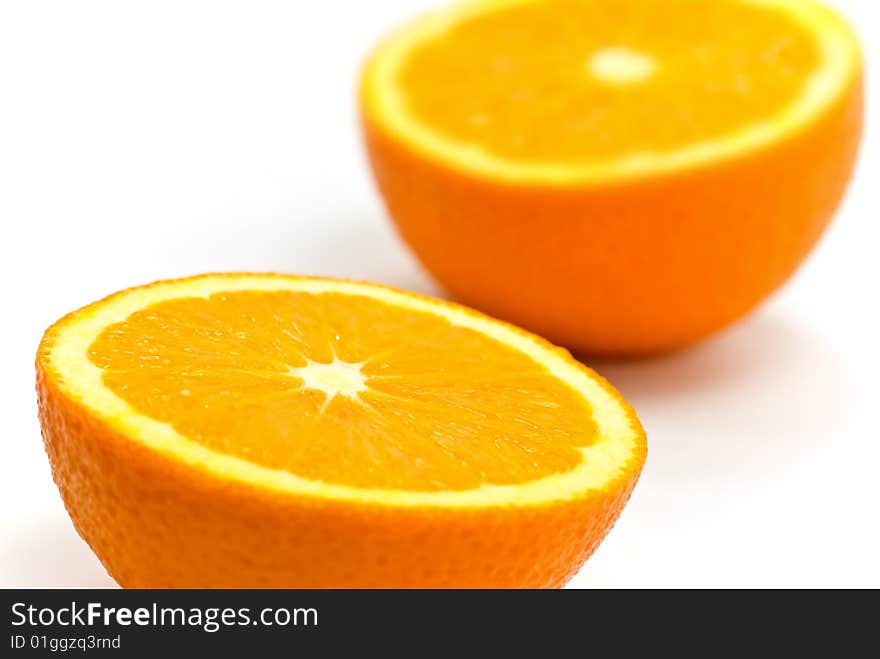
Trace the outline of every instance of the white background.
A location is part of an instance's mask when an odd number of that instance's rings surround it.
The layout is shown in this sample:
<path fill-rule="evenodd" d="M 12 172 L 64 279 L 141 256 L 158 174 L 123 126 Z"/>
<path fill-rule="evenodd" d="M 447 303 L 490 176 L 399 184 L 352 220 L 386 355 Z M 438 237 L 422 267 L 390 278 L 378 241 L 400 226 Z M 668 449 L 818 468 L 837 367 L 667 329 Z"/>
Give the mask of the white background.
<path fill-rule="evenodd" d="M 351 276 L 429 293 L 439 292 L 396 238 L 382 211 L 364 162 L 356 122 L 353 85 L 361 57 L 377 37 L 431 0 L 292 2 L 120 2 L 8 0 L 0 5 L 0 270 L 3 285 L 0 360 L 0 586 L 109 586 L 113 583 L 71 526 L 50 475 L 36 417 L 33 359 L 42 331 L 59 316 L 115 290 L 156 279 L 216 270 L 271 270 Z M 877 416 L 880 366 L 880 147 L 877 106 L 869 103 L 868 130 L 856 179 L 833 227 L 799 274 L 752 317 L 724 335 L 682 354 L 646 362 L 591 364 L 610 379 L 637 408 L 649 434 L 650 456 L 641 481 L 619 524 L 571 585 L 576 587 L 731 586 L 880 586 L 880 420 Z M 866 0 L 837 1 L 864 35 L 870 75 L 880 70 L 880 7 Z"/>

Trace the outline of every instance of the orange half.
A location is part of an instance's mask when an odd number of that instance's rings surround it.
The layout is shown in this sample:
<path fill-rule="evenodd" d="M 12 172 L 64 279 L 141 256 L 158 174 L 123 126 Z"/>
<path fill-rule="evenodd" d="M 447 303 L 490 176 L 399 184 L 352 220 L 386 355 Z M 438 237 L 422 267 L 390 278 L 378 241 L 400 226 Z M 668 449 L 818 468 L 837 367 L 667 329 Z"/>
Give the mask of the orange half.
<path fill-rule="evenodd" d="M 618 516 L 645 458 L 644 436 L 635 415 L 608 384 L 561 350 L 532 335 L 462 307 L 369 284 L 273 275 L 215 275 L 160 283 L 119 293 L 65 317 L 46 333 L 37 360 L 43 430 L 54 474 L 75 524 L 121 584 L 147 586 L 559 585 L 578 568 Z M 490 556 L 473 555 L 482 542 L 506 547 Z M 395 554 L 409 568 L 396 573 L 388 560 Z M 436 563 L 445 566 L 442 576 L 430 576 Z"/>
<path fill-rule="evenodd" d="M 815 245 L 833 215 L 851 177 L 862 132 L 863 70 L 857 37 L 841 16 L 811 0 L 484 0 L 461 3 L 417 19 L 387 37 L 368 57 L 360 83 L 360 101 L 365 145 L 379 191 L 401 235 L 437 281 L 456 299 L 582 353 L 631 356 L 660 353 L 689 345 L 741 319 L 787 279 Z"/>

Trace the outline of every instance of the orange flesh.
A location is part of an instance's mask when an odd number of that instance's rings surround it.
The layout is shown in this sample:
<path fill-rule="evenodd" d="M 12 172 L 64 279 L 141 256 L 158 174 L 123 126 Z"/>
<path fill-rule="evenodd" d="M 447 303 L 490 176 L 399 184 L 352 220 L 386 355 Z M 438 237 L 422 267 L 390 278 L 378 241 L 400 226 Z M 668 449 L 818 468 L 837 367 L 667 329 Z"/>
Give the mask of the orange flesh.
<path fill-rule="evenodd" d="M 453 325 L 442 318 L 340 293 L 315 294 L 283 291 L 241 291 L 157 303 L 104 330 L 90 347 L 89 359 L 102 370 L 105 385 L 141 413 L 167 423 L 183 435 L 215 451 L 311 479 L 350 486 L 421 491 L 470 489 L 486 484 L 517 484 L 571 469 L 582 460 L 577 448 L 589 445 L 596 432 L 589 406 L 574 390 L 550 376 L 540 364 L 480 333 Z M 354 389 L 331 378 L 334 394 L 307 384 L 297 368 L 344 363 L 342 373 L 361 371 Z"/>
<path fill-rule="evenodd" d="M 524 162 L 566 162 L 606 160 L 646 152 L 668 151 L 720 137 L 779 113 L 801 94 L 809 73 L 820 65 L 820 55 L 810 35 L 786 15 L 770 9 L 728 0 L 666 0 L 662 2 L 590 0 L 553 0 L 514 6 L 464 20 L 447 32 L 418 46 L 409 56 L 397 78 L 412 116 L 454 141 L 476 145 L 499 157 Z M 622 50 L 653 66 L 625 81 L 612 80 L 594 73 L 594 62 Z"/>

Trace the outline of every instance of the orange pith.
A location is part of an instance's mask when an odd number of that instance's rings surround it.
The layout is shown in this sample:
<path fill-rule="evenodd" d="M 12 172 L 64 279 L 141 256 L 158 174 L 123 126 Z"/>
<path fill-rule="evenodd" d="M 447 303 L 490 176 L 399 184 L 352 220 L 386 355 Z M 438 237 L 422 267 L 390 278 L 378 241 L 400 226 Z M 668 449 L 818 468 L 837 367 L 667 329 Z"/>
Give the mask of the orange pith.
<path fill-rule="evenodd" d="M 417 46 L 399 71 L 399 85 L 406 90 L 406 103 L 414 118 L 459 143 L 475 145 L 498 156 L 519 161 L 548 162 L 594 161 L 653 151 L 666 151 L 717 138 L 780 113 L 802 92 L 807 76 L 818 67 L 819 53 L 811 36 L 776 10 L 735 1 L 676 0 L 638 3 L 600 0 L 553 0 L 546 2 L 512 3 L 493 12 L 466 18 L 442 34 Z M 613 78 L 615 59 L 624 70 L 620 79 Z M 602 75 L 602 61 L 611 62 L 608 77 Z M 629 78 L 626 68 L 633 59 L 636 69 Z"/>
<path fill-rule="evenodd" d="M 589 407 L 574 391 L 550 377 L 542 365 L 471 329 L 453 326 L 448 320 L 413 311 L 406 312 L 349 295 L 267 291 L 245 291 L 157 303 L 104 330 L 90 348 L 90 360 L 104 370 L 104 384 L 146 416 L 172 424 L 178 432 L 215 451 L 309 478 L 359 487 L 423 490 L 469 489 L 484 484 L 515 484 L 569 469 L 581 460 L 573 446 L 588 445 L 594 431 Z M 309 384 L 302 373 L 310 371 L 330 381 Z"/>
<path fill-rule="evenodd" d="M 123 291 L 68 315 L 47 330 L 37 354 L 37 384 L 41 427 L 54 478 L 76 528 L 121 586 L 138 587 L 558 587 L 570 579 L 610 530 L 630 495 L 645 459 L 645 436 L 633 411 L 605 381 L 547 341 L 463 307 L 371 284 L 282 275 L 221 274 L 166 281 Z"/>

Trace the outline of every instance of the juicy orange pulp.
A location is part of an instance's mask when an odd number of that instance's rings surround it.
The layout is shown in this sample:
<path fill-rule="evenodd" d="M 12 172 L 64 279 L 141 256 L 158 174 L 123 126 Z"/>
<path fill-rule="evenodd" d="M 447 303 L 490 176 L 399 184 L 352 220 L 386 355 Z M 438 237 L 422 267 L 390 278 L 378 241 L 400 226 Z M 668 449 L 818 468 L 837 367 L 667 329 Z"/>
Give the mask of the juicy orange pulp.
<path fill-rule="evenodd" d="M 484 484 L 515 484 L 570 470 L 582 460 L 577 448 L 589 445 L 596 432 L 588 402 L 570 387 L 549 375 L 545 367 L 487 336 L 434 315 L 394 307 L 350 295 L 288 291 L 237 291 L 163 301 L 149 306 L 106 328 L 90 346 L 89 360 L 103 370 L 103 384 L 145 416 L 171 424 L 179 433 L 214 451 L 311 479 L 349 486 L 424 491 L 471 489 Z"/>
<path fill-rule="evenodd" d="M 802 93 L 805 81 L 821 62 L 814 37 L 776 9 L 738 1 L 668 0 L 661 2 L 609 2 L 605 0 L 553 0 L 544 2 L 511 2 L 509 7 L 467 17 L 436 38 L 425 41 L 410 53 L 399 73 L 399 86 L 406 90 L 407 109 L 416 120 L 458 143 L 474 144 L 496 156 L 521 162 L 599 161 L 647 152 L 664 152 L 722 137 L 780 113 Z"/>

